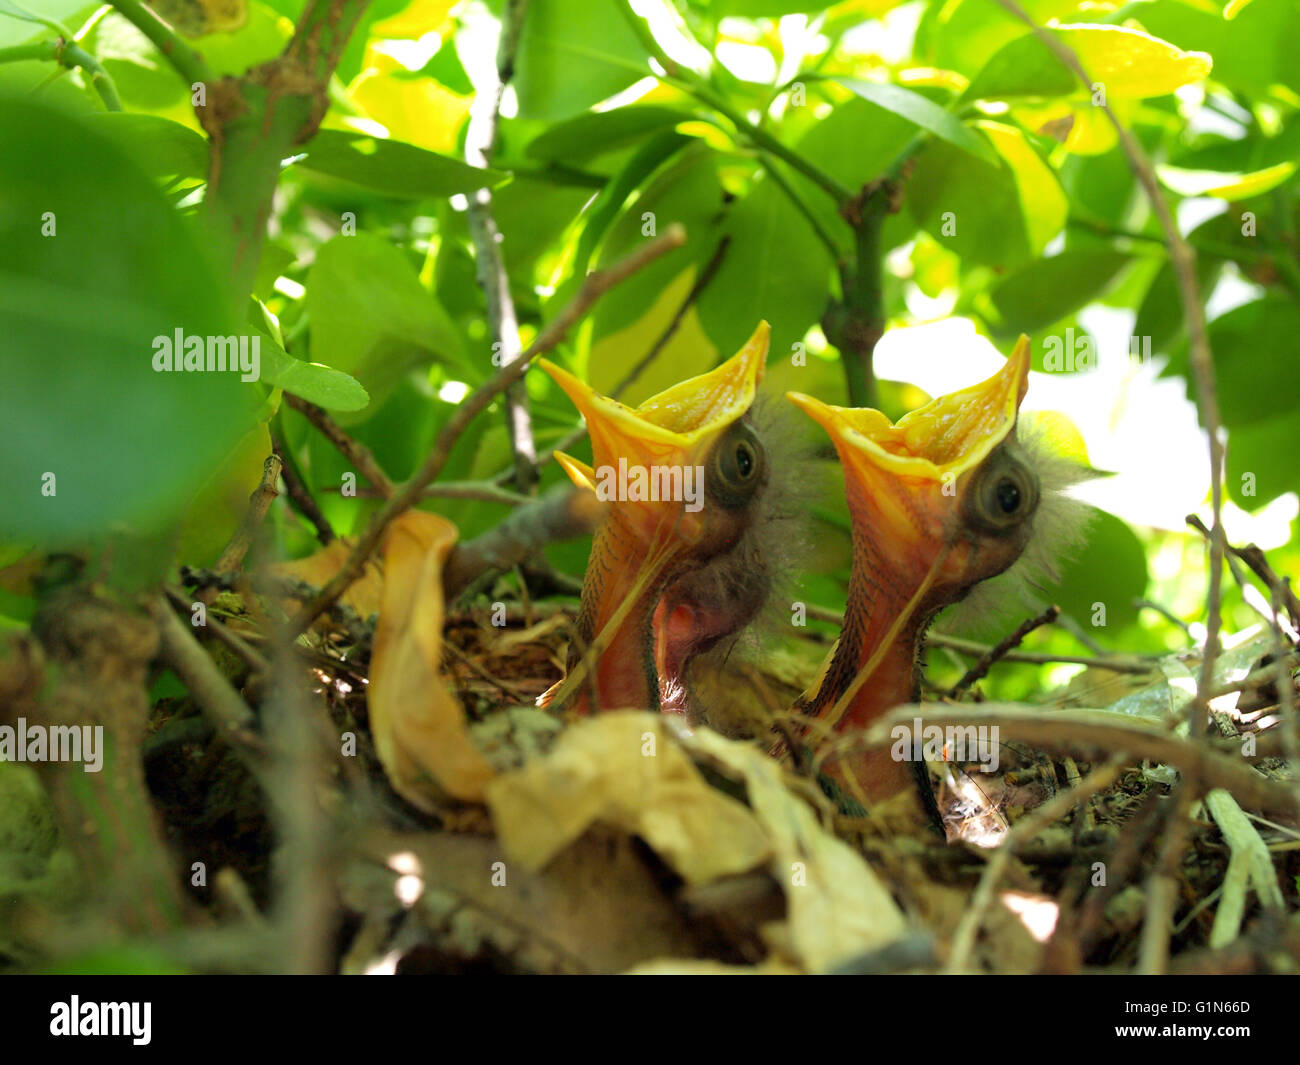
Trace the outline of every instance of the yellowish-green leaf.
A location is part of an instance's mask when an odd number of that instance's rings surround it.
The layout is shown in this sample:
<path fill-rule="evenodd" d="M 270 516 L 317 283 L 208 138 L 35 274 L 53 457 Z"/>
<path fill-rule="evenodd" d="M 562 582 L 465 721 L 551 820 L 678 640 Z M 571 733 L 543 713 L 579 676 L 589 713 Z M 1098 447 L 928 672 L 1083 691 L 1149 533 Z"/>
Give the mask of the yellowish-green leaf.
<path fill-rule="evenodd" d="M 1230 172 L 1188 169 L 1165 165 L 1157 166 L 1157 172 L 1163 184 L 1173 191 L 1185 196 L 1210 196 L 1232 201 L 1244 200 L 1272 190 L 1285 182 L 1296 172 L 1297 164 L 1293 162 L 1284 162 L 1253 172 Z"/>
<path fill-rule="evenodd" d="M 1076 54 L 1093 87 L 1088 91 L 1074 72 L 1033 32 L 1006 43 L 976 76 L 966 94 L 967 98 L 1082 95 L 1104 89 L 1106 99 L 1143 98 L 1163 95 L 1208 76 L 1214 60 L 1204 52 L 1184 51 L 1175 45 L 1137 29 L 1119 26 L 1074 24 L 1061 26 L 1049 32 Z"/>

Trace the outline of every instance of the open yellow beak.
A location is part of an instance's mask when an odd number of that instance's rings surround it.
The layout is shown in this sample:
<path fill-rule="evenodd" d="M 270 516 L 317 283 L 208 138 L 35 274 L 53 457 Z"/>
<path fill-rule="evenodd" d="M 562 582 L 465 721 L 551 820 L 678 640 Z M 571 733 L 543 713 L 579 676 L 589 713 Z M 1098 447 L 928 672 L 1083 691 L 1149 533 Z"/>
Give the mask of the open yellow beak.
<path fill-rule="evenodd" d="M 557 451 L 556 458 L 577 486 L 597 489 L 596 469 L 617 467 L 621 458 L 630 466 L 694 466 L 715 438 L 749 410 L 764 372 L 770 339 L 770 327 L 764 320 L 737 354 L 711 371 L 679 383 L 649 399 L 634 409 L 595 391 L 567 371 L 544 359 L 538 362 L 571 399 L 585 418 L 593 450 L 592 466 Z"/>
<path fill-rule="evenodd" d="M 572 400 L 586 420 L 594 457 L 592 466 L 560 453 L 555 456 L 577 486 L 588 488 L 611 504 L 594 538 L 577 628 L 585 645 L 582 663 L 574 665 L 553 698 L 561 703 L 588 681 L 585 675 L 595 663 L 590 690 L 601 708 L 658 706 L 659 683 L 653 659 L 653 620 L 660 588 L 672 566 L 711 529 L 710 507 L 651 493 L 619 493 L 621 482 L 637 466 L 643 471 L 668 470 L 668 476 L 654 483 L 685 486 L 689 469 L 695 502 L 703 503 L 703 464 L 716 440 L 750 409 L 764 371 L 770 336 L 769 324 L 762 322 L 739 352 L 714 370 L 682 382 L 632 408 L 600 394 L 564 370 L 542 359 L 541 365 Z M 584 694 L 574 704 L 579 713 L 589 702 Z"/>
<path fill-rule="evenodd" d="M 846 466 L 859 473 L 878 471 L 898 477 L 937 481 L 954 478 L 976 466 L 1009 435 L 1015 425 L 1019 406 L 1027 390 L 1030 359 L 1030 340 L 1022 335 L 1006 363 L 995 375 L 980 384 L 937 398 L 893 423 L 877 409 L 837 407 L 800 393 L 787 393 L 787 397 L 826 429 Z"/>

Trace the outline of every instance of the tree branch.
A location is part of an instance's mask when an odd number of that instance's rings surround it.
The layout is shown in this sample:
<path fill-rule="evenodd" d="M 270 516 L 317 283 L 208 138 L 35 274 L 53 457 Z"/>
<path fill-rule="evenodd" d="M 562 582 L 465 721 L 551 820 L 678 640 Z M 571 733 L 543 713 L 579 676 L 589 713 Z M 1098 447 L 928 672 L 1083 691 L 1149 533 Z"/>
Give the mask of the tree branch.
<path fill-rule="evenodd" d="M 492 193 L 484 187 L 473 194 L 467 216 L 468 230 L 476 251 L 477 278 L 485 296 L 490 335 L 493 342 L 494 364 L 505 366 L 518 360 L 522 352 L 518 330 L 518 322 L 501 248 L 502 237 L 492 212 Z M 465 157 L 470 166 L 488 168 L 496 145 L 502 96 L 513 71 L 515 52 L 528 0 L 506 0 L 501 17 L 500 42 L 492 82 L 478 92 L 466 133 Z M 514 480 L 517 491 L 528 492 L 536 480 L 536 452 L 526 391 L 519 380 L 507 389 L 505 407 L 514 458 Z"/>
<path fill-rule="evenodd" d="M 361 573 L 365 563 L 379 544 L 389 523 L 416 503 L 427 486 L 441 473 L 458 439 L 474 418 L 485 410 L 498 395 L 523 376 L 534 358 L 553 349 L 603 294 L 665 254 L 685 244 L 685 229 L 676 223 L 659 236 L 611 267 L 588 274 L 572 301 L 543 328 L 529 348 L 515 362 L 503 367 L 494 377 L 474 390 L 458 407 L 439 434 L 424 464 L 372 518 L 344 566 L 300 612 L 293 622 L 293 631 L 302 633 L 323 611 L 327 610 Z"/>

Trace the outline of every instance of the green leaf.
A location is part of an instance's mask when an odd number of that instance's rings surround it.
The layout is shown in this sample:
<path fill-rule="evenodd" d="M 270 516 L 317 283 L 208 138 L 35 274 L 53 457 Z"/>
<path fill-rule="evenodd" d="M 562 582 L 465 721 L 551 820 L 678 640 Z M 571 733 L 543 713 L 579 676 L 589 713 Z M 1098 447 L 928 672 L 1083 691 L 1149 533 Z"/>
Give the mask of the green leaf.
<path fill-rule="evenodd" d="M 649 60 L 638 38 L 614 0 L 532 0 L 519 38 L 514 81 L 522 118 L 560 119 L 580 113 L 650 74 Z"/>
<path fill-rule="evenodd" d="M 636 151 L 621 170 L 598 195 L 587 210 L 574 261 L 573 271 L 576 276 L 585 274 L 592 255 L 629 196 L 653 173 L 691 141 L 690 137 L 671 130 L 664 130 L 650 136 Z"/>
<path fill-rule="evenodd" d="M 1297 372 L 1297 340 L 1300 336 L 1300 306 L 1289 297 L 1268 295 L 1261 299 L 1239 306 L 1215 319 L 1209 324 L 1209 337 L 1214 359 L 1220 409 L 1224 423 L 1231 429 L 1290 413 L 1300 409 L 1300 376 Z"/>
<path fill-rule="evenodd" d="M 718 271 L 697 301 L 701 324 L 722 353 L 737 350 L 751 334 L 760 320 L 767 319 L 772 326 L 771 349 L 774 353 L 789 353 L 794 342 L 802 339 L 808 328 L 819 320 L 827 304 L 832 263 L 829 254 L 784 192 L 768 179 L 760 179 L 730 212 L 723 228 L 730 241 Z"/>
<path fill-rule="evenodd" d="M 1053 601 L 1091 635 L 1105 643 L 1105 631 L 1115 632 L 1136 619 L 1138 611 L 1133 602 L 1145 594 L 1148 581 L 1148 571 L 1143 544 L 1128 525 L 1120 519 L 1104 511 L 1093 510 L 1096 519 L 1089 527 L 1085 544 L 1078 554 L 1061 566 L 1061 585 L 1050 593 Z M 1099 615 L 1095 604 L 1102 604 L 1105 609 L 1105 627 L 1093 626 L 1094 617 Z"/>
<path fill-rule="evenodd" d="M 261 380 L 328 410 L 347 412 L 361 410 L 369 404 L 369 397 L 365 390 L 353 377 L 330 367 L 293 358 L 268 336 L 261 334 Z"/>
<path fill-rule="evenodd" d="M 915 220 L 941 244 L 969 261 L 1004 269 L 1014 267 L 1037 254 L 1062 228 L 1069 207 L 1056 177 L 1016 129 L 989 122 L 980 122 L 977 127 L 987 134 L 1002 158 L 1000 166 L 993 166 L 942 141 L 933 141 L 918 155 L 908 185 L 908 206 Z"/>
<path fill-rule="evenodd" d="M 1133 28 L 1104 25 L 1067 25 L 1048 30 L 1063 44 L 1075 52 L 1093 84 L 1103 86 L 1107 99 L 1142 98 L 1163 95 L 1208 76 L 1214 60 L 1205 52 L 1187 52 L 1170 43 Z M 963 95 L 965 99 L 999 99 L 1023 96 L 1046 97 L 1090 94 L 1076 74 L 1033 32 L 1006 43 L 986 64 Z"/>
<path fill-rule="evenodd" d="M 642 144 L 649 134 L 675 126 L 694 117 L 690 112 L 681 109 L 649 105 L 637 106 L 633 105 L 602 112 L 589 113 L 552 125 L 528 144 L 526 151 L 527 156 L 549 162 L 572 163 L 632 145 Z"/>
<path fill-rule="evenodd" d="M 368 392 L 375 408 L 382 404 L 407 369 L 438 359 L 463 368 L 467 359 L 460 333 L 437 299 L 421 285 L 414 268 L 402 252 L 378 237 L 364 234 L 351 237 L 338 236 L 321 247 L 307 278 L 307 309 L 311 324 L 311 360 L 350 374 Z"/>
<path fill-rule="evenodd" d="M 208 143 L 199 133 L 177 122 L 149 114 L 121 112 L 105 112 L 93 116 L 94 127 L 120 147 L 155 177 L 206 178 L 208 169 Z"/>
<path fill-rule="evenodd" d="M 991 292 L 992 301 L 1002 317 L 998 332 L 1004 335 L 1034 332 L 1050 325 L 1098 297 L 1131 258 L 1125 254 L 1109 249 L 1064 250 L 1058 255 L 1028 263 L 1001 281 Z"/>
<path fill-rule="evenodd" d="M 411 198 L 442 197 L 473 192 L 481 188 L 499 185 L 509 176 L 498 170 L 472 167 L 460 161 L 403 142 L 323 128 L 305 146 L 305 156 L 295 164 L 304 169 L 351 181 L 386 195 Z"/>
<path fill-rule="evenodd" d="M 1167 259 L 1160 267 L 1147 289 L 1138 310 L 1132 336 L 1149 339 L 1151 350 L 1158 353 L 1167 353 L 1172 343 L 1185 334 L 1185 316 L 1176 276 L 1171 263 Z M 1222 263 L 1207 256 L 1198 256 L 1197 261 L 1198 282 L 1202 300 L 1206 298 L 1217 281 L 1222 268 Z"/>
<path fill-rule="evenodd" d="M 91 122 L 78 121 L 44 106 L 9 100 L 0 103 L 0 201 L 6 206 L 0 217 L 0 330 L 6 339 L 0 347 L 0 499 L 0 539 L 34 538 L 47 548 L 102 534 L 115 525 L 149 532 L 166 529 L 213 466 L 254 422 L 261 391 L 227 372 L 155 372 L 154 357 L 179 329 L 188 337 L 228 337 L 245 331 L 235 319 L 220 274 L 202 241 L 166 203 L 151 179 Z"/>
<path fill-rule="evenodd" d="M 1233 19 L 1226 19 L 1210 5 L 1195 5 L 1177 0 L 1156 0 L 1141 6 L 1139 18 L 1148 31 L 1185 49 L 1203 50 L 1214 56 L 1213 80 L 1234 90 L 1255 96 L 1269 93 L 1275 82 L 1282 82 L 1294 91 L 1300 91 L 1300 68 L 1294 60 L 1300 49 L 1300 9 L 1290 0 L 1255 0 Z"/>
<path fill-rule="evenodd" d="M 857 95 L 875 106 L 905 119 L 913 125 L 982 160 L 992 163 L 995 159 L 986 141 L 975 133 L 952 114 L 924 96 L 894 84 L 864 81 L 856 78 L 839 77 L 834 79 Z"/>
<path fill-rule="evenodd" d="M 183 101 L 188 94 L 187 86 L 149 40 L 133 24 L 115 12 L 104 17 L 81 43 L 86 50 L 97 57 L 113 80 L 124 105 L 145 110 L 160 110 Z"/>
<path fill-rule="evenodd" d="M 702 144 L 697 144 L 666 169 L 624 211 L 612 227 L 601 248 L 598 266 L 615 263 L 651 238 L 645 234 L 648 223 L 643 216 L 652 215 L 656 233 L 662 233 L 674 222 L 684 225 L 688 236 L 687 245 L 660 258 L 601 299 L 593 315 L 592 345 L 607 334 L 618 332 L 641 318 L 671 281 L 691 264 L 700 269 L 716 249 L 719 238 L 717 220 L 723 208 L 723 191 L 718 178 L 716 156 Z M 628 352 L 629 366 L 645 352 Z M 615 383 L 622 378 L 616 368 L 609 371 Z"/>
<path fill-rule="evenodd" d="M 1300 492 L 1300 466 L 1295 460 L 1296 420 L 1293 413 L 1230 428 L 1226 459 L 1226 486 L 1235 501 L 1245 509 L 1256 510 L 1287 492 Z"/>

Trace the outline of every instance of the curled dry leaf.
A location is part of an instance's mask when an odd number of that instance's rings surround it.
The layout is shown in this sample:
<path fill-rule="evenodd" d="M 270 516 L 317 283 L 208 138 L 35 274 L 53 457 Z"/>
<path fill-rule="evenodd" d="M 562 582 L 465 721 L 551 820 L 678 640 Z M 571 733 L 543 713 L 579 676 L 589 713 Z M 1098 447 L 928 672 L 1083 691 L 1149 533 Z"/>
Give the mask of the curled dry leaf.
<path fill-rule="evenodd" d="M 368 701 L 372 731 L 377 752 L 394 789 L 414 805 L 430 811 L 448 797 L 464 801 L 481 801 L 494 771 L 468 735 L 464 710 L 441 678 L 442 633 L 445 611 L 441 567 L 458 535 L 452 522 L 434 514 L 413 510 L 395 520 L 386 535 L 383 548 L 384 568 L 379 617 L 371 662 Z"/>
<path fill-rule="evenodd" d="M 672 737 L 669 719 L 649 713 L 622 711 L 603 714 L 568 728 L 551 754 L 490 782 L 487 801 L 506 853 L 532 871 L 541 868 L 597 820 L 640 836 L 691 885 L 763 867 L 783 886 L 789 908 L 786 926 L 774 928 L 775 960 L 754 971 L 785 971 L 784 954 L 805 971 L 826 971 L 844 960 L 891 943 L 908 932 L 905 917 L 864 859 L 821 827 L 813 810 L 785 788 L 783 768 L 758 749 L 704 730 Z M 750 807 L 709 786 L 686 752 L 690 751 L 746 784 Z M 696 961 L 659 959 L 647 971 L 695 971 Z"/>
<path fill-rule="evenodd" d="M 549 755 L 491 782 L 486 796 L 500 839 L 509 855 L 535 872 L 598 820 L 641 837 L 688 882 L 696 884 L 753 868 L 769 859 L 772 850 L 760 823 L 742 803 L 710 787 L 682 749 L 666 733 L 662 715 L 633 711 L 615 711 L 587 719 L 567 729 Z"/>
<path fill-rule="evenodd" d="M 785 788 L 783 767 L 759 750 L 704 729 L 681 735 L 683 745 L 744 781 L 751 806 L 771 844 L 773 855 L 769 868 L 787 896 L 789 950 L 808 971 L 823 972 L 850 957 L 869 952 L 897 940 L 908 932 L 907 920 L 879 878 L 860 854 L 825 830 L 810 807 Z"/>

